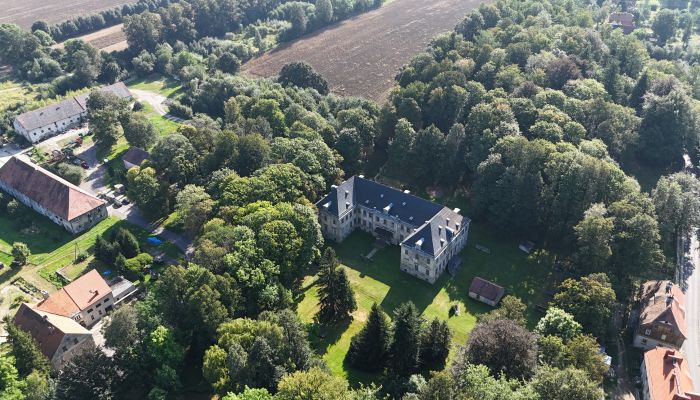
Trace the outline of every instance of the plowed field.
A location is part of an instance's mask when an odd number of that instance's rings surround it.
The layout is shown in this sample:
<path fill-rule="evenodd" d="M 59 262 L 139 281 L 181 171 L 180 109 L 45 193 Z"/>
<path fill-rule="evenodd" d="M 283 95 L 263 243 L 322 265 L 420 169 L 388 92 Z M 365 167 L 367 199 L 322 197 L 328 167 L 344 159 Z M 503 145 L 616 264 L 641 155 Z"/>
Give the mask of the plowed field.
<path fill-rule="evenodd" d="M 426 48 L 432 38 L 441 33 L 452 30 L 467 12 L 477 7 L 482 2 L 478 0 L 395 0 L 381 8 L 345 21 L 271 51 L 246 63 L 242 69 L 248 76 L 270 77 L 278 74 L 282 66 L 289 62 L 303 60 L 309 63 L 328 80 L 332 91 L 337 94 L 360 96 L 379 101 L 383 100 L 401 66 L 407 63 L 417 54 Z"/>

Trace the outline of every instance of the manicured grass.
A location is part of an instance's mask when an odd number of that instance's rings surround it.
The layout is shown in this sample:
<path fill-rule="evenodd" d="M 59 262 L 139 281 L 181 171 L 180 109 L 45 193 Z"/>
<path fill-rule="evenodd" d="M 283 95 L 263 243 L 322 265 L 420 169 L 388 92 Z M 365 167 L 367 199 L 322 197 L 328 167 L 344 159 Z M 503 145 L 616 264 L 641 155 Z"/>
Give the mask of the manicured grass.
<path fill-rule="evenodd" d="M 145 90 L 159 93 L 164 96 L 170 98 L 176 97 L 181 89 L 180 83 L 172 79 L 163 77 L 158 74 L 152 74 L 150 76 L 130 82 L 128 85 L 129 88 L 140 90 Z"/>
<path fill-rule="evenodd" d="M 398 245 L 380 250 L 369 263 L 362 256 L 371 250 L 374 238 L 367 234 L 358 232 L 334 247 L 347 272 L 356 296 L 358 307 L 352 322 L 344 326 L 330 328 L 313 325 L 311 329 L 312 342 L 334 373 L 346 377 L 355 382 L 367 382 L 373 377 L 354 371 L 343 363 L 352 336 L 360 330 L 373 303 L 377 303 L 389 314 L 402 303 L 412 301 L 427 319 L 439 318 L 447 321 L 453 333 L 454 348 L 465 343 L 477 320 L 478 315 L 491 310 L 489 306 L 468 298 L 468 289 L 474 276 L 479 276 L 497 283 L 506 288 L 507 293 L 520 297 L 528 306 L 528 323 L 532 326 L 539 317 L 533 306 L 546 302 L 543 291 L 552 286 L 554 280 L 551 271 L 552 258 L 540 252 L 536 255 L 527 256 L 517 248 L 517 241 L 500 232 L 472 222 L 468 243 L 461 255 L 464 260 L 455 278 L 446 273 L 433 285 L 422 281 L 400 271 L 400 257 Z M 318 308 L 318 296 L 313 277 L 309 277 L 304 284 L 304 290 L 298 304 L 298 312 L 303 322 L 312 323 Z M 452 304 L 459 304 L 461 312 L 460 316 L 449 316 L 449 310 Z M 489 247 L 490 254 L 475 249 L 476 244 Z"/>
<path fill-rule="evenodd" d="M 96 268 L 101 271 L 113 268 L 94 259 L 93 253 L 93 247 L 97 236 L 110 233 L 121 227 L 127 228 L 136 236 L 144 251 L 151 247 L 146 242 L 149 232 L 127 222 L 110 217 L 102 221 L 88 231 L 76 236 L 72 235 L 48 220 L 37 215 L 30 215 L 32 230 L 23 229 L 3 214 L 0 218 L 0 251 L 10 253 L 12 242 L 21 241 L 28 245 L 32 253 L 28 262 L 39 267 L 38 274 L 58 288 L 63 284 L 55 272 L 63 267 L 69 278 L 73 279 L 81 275 L 85 269 Z M 169 256 L 175 258 L 180 257 L 180 251 L 176 246 L 165 241 L 159 248 Z M 87 253 L 87 260 L 74 265 L 76 254 Z M 4 253 L 0 253 L 0 261 L 2 261 Z"/>
<path fill-rule="evenodd" d="M 150 105 L 146 103 L 142 103 L 143 107 L 141 111 L 145 114 L 156 130 L 160 136 L 164 136 L 175 132 L 179 126 L 179 124 L 175 122 L 165 118 L 154 111 Z"/>

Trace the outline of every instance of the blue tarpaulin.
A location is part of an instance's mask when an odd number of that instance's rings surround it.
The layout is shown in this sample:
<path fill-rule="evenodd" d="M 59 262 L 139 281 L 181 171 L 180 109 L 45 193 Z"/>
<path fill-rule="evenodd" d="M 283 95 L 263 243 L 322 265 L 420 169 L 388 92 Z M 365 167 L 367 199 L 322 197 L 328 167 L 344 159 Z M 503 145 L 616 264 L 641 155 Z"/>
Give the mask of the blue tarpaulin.
<path fill-rule="evenodd" d="M 150 244 L 155 245 L 159 245 L 163 242 L 161 240 L 156 237 L 150 237 L 147 239 Z"/>

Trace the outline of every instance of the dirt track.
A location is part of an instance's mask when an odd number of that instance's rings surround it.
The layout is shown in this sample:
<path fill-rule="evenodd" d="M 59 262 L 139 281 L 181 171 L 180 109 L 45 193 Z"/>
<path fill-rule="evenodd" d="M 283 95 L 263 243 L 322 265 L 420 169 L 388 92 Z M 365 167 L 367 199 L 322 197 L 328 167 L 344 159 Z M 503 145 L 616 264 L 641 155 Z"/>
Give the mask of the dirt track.
<path fill-rule="evenodd" d="M 432 38 L 439 34 L 453 29 L 466 13 L 480 4 L 480 0 L 395 0 L 381 8 L 343 22 L 274 50 L 248 62 L 242 68 L 244 73 L 254 77 L 269 77 L 277 75 L 284 64 L 294 61 L 303 60 L 309 63 L 329 81 L 332 91 L 336 94 L 361 96 L 375 100 L 381 101 L 393 84 L 395 76 L 401 67 L 407 63 L 417 54 L 426 48 Z"/>
<path fill-rule="evenodd" d="M 64 21 L 79 15 L 87 15 L 116 6 L 134 2 L 134 0 L 0 0 L 0 23 L 14 23 L 25 29 L 29 29 L 34 22 L 38 20 L 44 20 L 50 23 L 55 23 Z"/>

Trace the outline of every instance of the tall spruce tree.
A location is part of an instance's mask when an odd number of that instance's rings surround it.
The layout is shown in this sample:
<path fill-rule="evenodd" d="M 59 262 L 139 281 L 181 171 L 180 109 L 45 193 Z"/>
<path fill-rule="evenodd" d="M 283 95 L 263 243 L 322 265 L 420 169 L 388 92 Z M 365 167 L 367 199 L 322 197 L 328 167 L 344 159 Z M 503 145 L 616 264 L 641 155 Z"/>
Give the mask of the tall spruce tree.
<path fill-rule="evenodd" d="M 346 356 L 346 360 L 352 367 L 369 372 L 377 372 L 382 370 L 386 364 L 388 357 L 388 352 L 391 340 L 390 322 L 388 316 L 383 312 L 379 306 L 375 303 L 372 307 L 366 325 L 351 340 L 350 348 Z"/>
<path fill-rule="evenodd" d="M 394 377 L 407 377 L 414 373 L 418 370 L 420 359 L 421 341 L 422 325 L 423 321 L 416 307 L 412 302 L 408 302 L 401 305 L 395 312 L 393 332 L 393 340 L 390 347 L 388 364 L 389 370 Z"/>
<path fill-rule="evenodd" d="M 33 371 L 37 371 L 43 374 L 48 374 L 51 369 L 49 361 L 41 352 L 36 342 L 30 334 L 22 330 L 14 323 L 10 317 L 4 317 L 5 330 L 7 334 L 7 341 L 10 345 L 11 354 L 15 357 L 15 365 L 19 373 L 20 378 L 24 378 Z"/>
<path fill-rule="evenodd" d="M 427 329 L 423 332 L 421 340 L 420 361 L 421 366 L 423 370 L 438 371 L 444 369 L 447 358 L 449 354 L 452 335 L 447 322 L 435 318 L 431 323 Z"/>
<path fill-rule="evenodd" d="M 349 318 L 351 313 L 357 309 L 357 306 L 352 289 L 344 269 L 338 267 L 338 261 L 335 253 L 332 248 L 327 248 L 324 252 L 320 264 L 319 281 L 320 309 L 318 315 L 319 320 L 324 323 L 334 323 Z"/>

